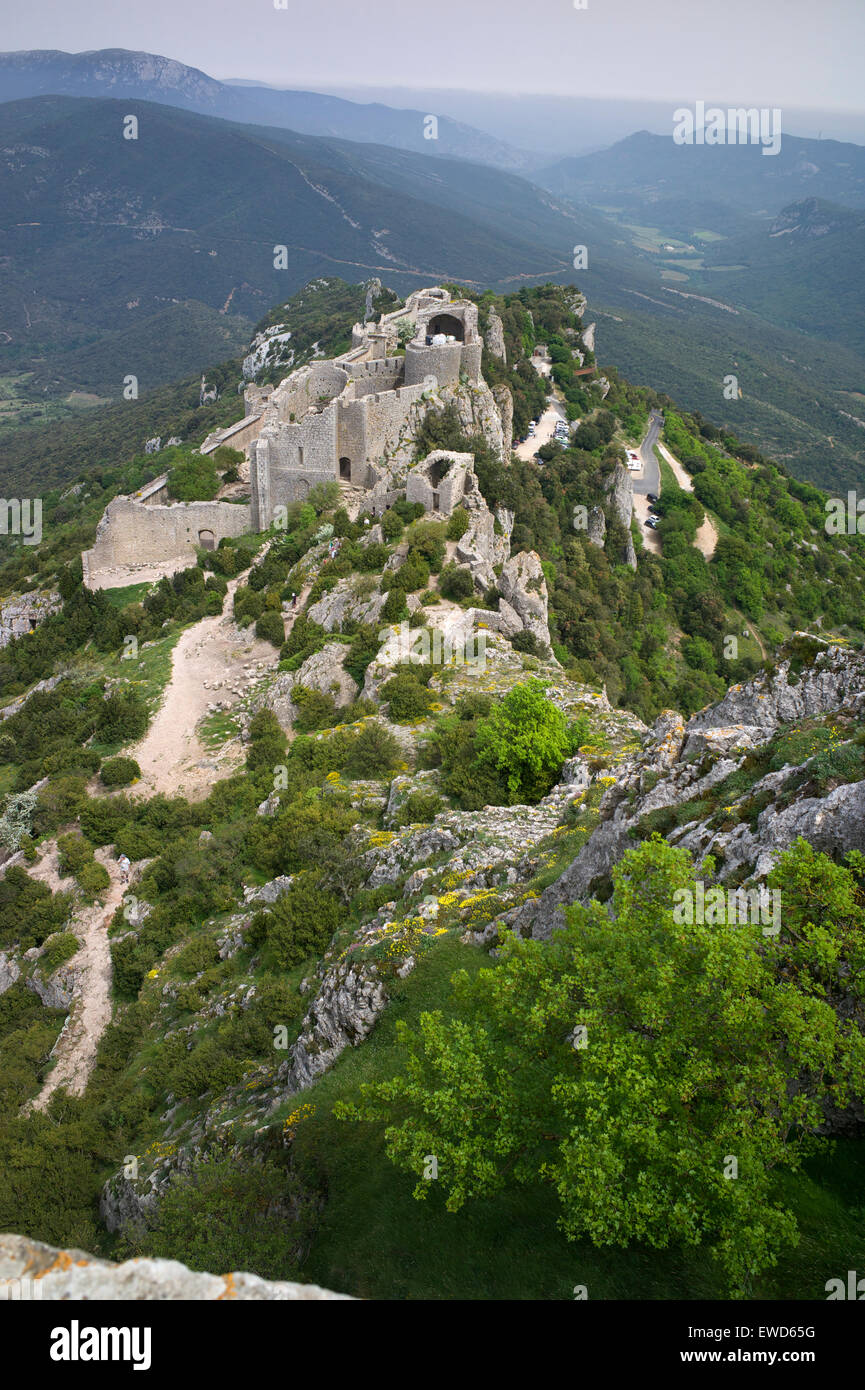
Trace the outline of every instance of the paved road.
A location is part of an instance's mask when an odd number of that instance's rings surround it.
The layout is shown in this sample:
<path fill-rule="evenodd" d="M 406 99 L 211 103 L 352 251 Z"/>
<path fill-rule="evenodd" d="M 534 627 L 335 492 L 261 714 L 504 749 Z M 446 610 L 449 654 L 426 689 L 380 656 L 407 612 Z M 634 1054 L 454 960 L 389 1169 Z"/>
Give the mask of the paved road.
<path fill-rule="evenodd" d="M 663 424 L 663 417 L 660 411 L 651 411 L 648 428 L 639 450 L 643 463 L 643 471 L 641 475 L 632 477 L 634 495 L 645 495 L 651 492 L 657 496 L 661 495 L 659 462 L 654 454 L 654 446 L 658 442 Z"/>

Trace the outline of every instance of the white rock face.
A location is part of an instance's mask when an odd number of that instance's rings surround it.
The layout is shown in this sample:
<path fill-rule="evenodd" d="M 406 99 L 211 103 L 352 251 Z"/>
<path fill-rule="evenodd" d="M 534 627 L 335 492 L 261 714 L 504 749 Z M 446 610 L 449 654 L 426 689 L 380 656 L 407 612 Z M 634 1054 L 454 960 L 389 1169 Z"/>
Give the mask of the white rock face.
<path fill-rule="evenodd" d="M 530 632 L 548 652 L 551 644 L 548 623 L 548 596 L 546 583 L 540 559 L 535 552 L 520 552 L 510 558 L 504 566 L 498 583 L 503 599 L 520 618 L 523 629 Z"/>
<path fill-rule="evenodd" d="M 258 703 L 256 708 L 269 708 L 275 715 L 284 729 L 290 729 L 299 713 L 299 707 L 292 702 L 291 693 L 297 685 L 332 695 L 338 708 L 351 703 L 357 696 L 358 688 L 351 676 L 345 671 L 343 664 L 347 649 L 343 643 L 331 642 L 308 658 L 296 672 L 286 672 L 277 676 L 267 693 Z"/>
<path fill-rule="evenodd" d="M 178 1261 L 159 1259 L 134 1259 L 118 1265 L 75 1249 L 62 1251 L 20 1235 L 1 1235 L 0 1240 L 0 1290 L 10 1281 L 37 1280 L 40 1299 L 51 1301 L 213 1301 L 227 1298 L 250 1301 L 350 1300 L 350 1296 L 336 1293 L 316 1286 L 284 1281 L 267 1281 L 253 1274 L 238 1272 L 217 1275 L 194 1272 Z"/>
<path fill-rule="evenodd" d="M 288 1058 L 277 1074 L 288 1095 L 303 1089 L 329 1068 L 344 1049 L 363 1040 L 371 1030 L 387 1002 L 387 994 L 373 964 L 355 965 L 343 962 L 330 969 L 325 976 L 303 1023 L 301 1035 L 292 1047 Z"/>

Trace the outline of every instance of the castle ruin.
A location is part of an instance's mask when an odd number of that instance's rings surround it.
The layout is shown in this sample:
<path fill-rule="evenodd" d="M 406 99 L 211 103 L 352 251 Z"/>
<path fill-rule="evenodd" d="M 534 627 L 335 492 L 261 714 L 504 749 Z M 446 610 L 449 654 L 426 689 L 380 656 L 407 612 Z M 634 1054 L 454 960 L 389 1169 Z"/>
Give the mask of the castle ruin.
<path fill-rule="evenodd" d="M 83 557 L 85 583 L 92 588 L 127 583 L 136 569 L 176 561 L 178 568 L 193 561 L 197 548 L 214 548 L 223 538 L 270 528 L 288 505 L 305 499 L 313 485 L 335 481 L 360 495 L 363 508 L 379 515 L 401 495 L 422 503 L 428 511 L 449 514 L 466 491 L 476 486 L 471 455 L 439 451 L 415 465 L 416 435 L 431 404 L 455 404 L 465 433 L 481 432 L 503 459 L 510 450 L 510 427 L 503 404 L 481 378 L 482 341 L 478 328 L 478 308 L 472 301 L 454 300 L 445 288 L 433 287 L 411 293 L 401 308 L 382 314 L 377 322 L 354 325 L 351 349 L 336 358 L 315 360 L 290 373 L 277 385 L 246 387 L 244 419 L 209 435 L 200 452 L 211 453 L 224 442 L 246 451 L 249 461 L 250 502 L 169 502 L 165 475 L 130 497 L 115 497 L 102 517 L 93 547 Z"/>

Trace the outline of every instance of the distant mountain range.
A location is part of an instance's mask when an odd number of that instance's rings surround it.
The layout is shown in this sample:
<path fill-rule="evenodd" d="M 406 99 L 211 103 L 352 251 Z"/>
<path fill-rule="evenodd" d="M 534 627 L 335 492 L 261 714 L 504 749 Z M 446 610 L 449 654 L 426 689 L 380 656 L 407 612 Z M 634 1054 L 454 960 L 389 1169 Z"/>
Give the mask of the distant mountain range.
<path fill-rule="evenodd" d="M 0 54 L 0 102 L 45 95 L 147 100 L 230 120 L 291 129 L 299 133 L 385 144 L 434 156 L 463 158 L 518 172 L 538 165 L 538 157 L 516 149 L 485 132 L 440 115 L 432 139 L 426 117 L 436 112 L 395 108 L 376 102 L 355 102 L 315 92 L 277 89 L 258 84 L 222 83 L 199 70 L 159 55 L 116 48 L 75 54 L 52 50 L 33 50 Z"/>
<path fill-rule="evenodd" d="M 115 396 L 125 375 L 139 362 L 142 389 L 190 369 L 186 347 L 190 300 L 208 308 L 198 327 L 237 320 L 232 349 L 238 347 L 252 322 L 309 280 L 331 273 L 358 280 L 384 274 L 400 292 L 442 279 L 501 286 L 572 277 L 572 248 L 576 240 L 610 243 L 597 268 L 609 286 L 641 273 L 637 257 L 614 246 L 594 214 L 582 219 L 544 191 L 516 176 L 487 166 L 223 121 L 155 103 L 44 96 L 0 105 L 0 331 L 0 367 L 32 373 L 35 390 L 73 388 Z M 153 317 L 159 315 L 161 354 L 140 356 Z M 138 139 L 123 138 L 125 117 L 138 118 Z"/>
<path fill-rule="evenodd" d="M 598 153 L 561 160 L 535 173 L 534 179 L 552 192 L 592 204 L 612 204 L 634 215 L 647 216 L 667 203 L 687 201 L 746 214 L 773 214 L 789 203 L 805 197 L 818 197 L 850 207 L 865 207 L 865 147 L 832 140 L 805 139 L 783 134 L 778 155 L 764 156 L 759 145 L 676 145 L 671 137 L 641 131 Z"/>

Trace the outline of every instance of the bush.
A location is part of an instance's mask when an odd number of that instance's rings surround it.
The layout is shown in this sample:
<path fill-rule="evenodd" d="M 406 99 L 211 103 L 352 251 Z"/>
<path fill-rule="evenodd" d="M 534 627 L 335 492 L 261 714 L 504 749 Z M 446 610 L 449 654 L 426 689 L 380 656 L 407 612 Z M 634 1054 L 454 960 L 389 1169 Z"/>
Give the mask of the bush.
<path fill-rule="evenodd" d="M 422 589 L 428 585 L 430 576 L 430 568 L 418 550 L 411 550 L 403 563 L 398 570 L 386 574 L 382 581 L 382 588 L 392 589 L 397 588 L 407 593 Z"/>
<path fill-rule="evenodd" d="M 532 680 L 512 688 L 501 702 L 493 707 L 490 714 L 479 722 L 475 742 L 479 762 L 493 768 L 506 779 L 511 802 L 538 800 L 549 791 L 562 764 L 572 750 L 572 738 L 565 716 L 545 695 L 543 682 Z"/>
<path fill-rule="evenodd" d="M 99 716 L 97 735 L 105 743 L 118 743 L 125 744 L 140 739 L 146 731 L 149 723 L 149 716 L 146 706 L 138 695 L 133 690 L 112 693 L 105 701 Z"/>
<path fill-rule="evenodd" d="M 389 703 L 389 717 L 396 722 L 407 722 L 422 718 L 427 714 L 433 697 L 430 691 L 425 687 L 412 670 L 403 670 L 386 683 L 381 692 L 382 700 Z"/>
<path fill-rule="evenodd" d="M 474 584 L 470 570 L 466 567 L 450 562 L 441 570 L 439 581 L 439 589 L 443 596 L 454 601 L 469 597 L 474 594 Z"/>
<path fill-rule="evenodd" d="M 533 633 L 526 629 L 515 634 L 510 640 L 515 651 L 541 658 L 545 653 L 544 648 Z"/>
<path fill-rule="evenodd" d="M 313 873 L 304 871 L 297 875 L 291 886 L 267 914 L 258 914 L 252 929 L 263 930 L 267 944 L 277 965 L 283 969 L 288 969 L 324 952 L 341 921 L 342 913 L 338 899 L 316 888 Z"/>
<path fill-rule="evenodd" d="M 446 534 L 447 541 L 459 541 L 468 529 L 470 522 L 468 511 L 463 506 L 458 506 L 452 513 L 447 525 Z"/>
<path fill-rule="evenodd" d="M 110 886 L 110 875 L 103 865 L 93 860 L 80 869 L 76 877 L 83 894 L 88 898 L 94 898 Z"/>
<path fill-rule="evenodd" d="M 100 779 L 105 786 L 110 787 L 127 786 L 141 777 L 141 768 L 133 758 L 119 756 L 102 762 L 99 772 Z"/>
<path fill-rule="evenodd" d="M 393 541 L 397 539 L 401 536 L 404 526 L 403 521 L 397 512 L 392 509 L 388 509 L 384 513 L 381 519 L 382 532 L 387 541 Z"/>
<path fill-rule="evenodd" d="M 381 611 L 380 618 L 385 622 L 398 622 L 407 617 L 408 613 L 405 590 L 400 587 L 391 587 Z"/>
<path fill-rule="evenodd" d="M 68 931 L 56 934 L 49 938 L 44 953 L 39 960 L 39 968 L 44 975 L 50 975 L 75 954 L 79 948 L 79 940 L 74 932 Z"/>
<path fill-rule="evenodd" d="M 345 768 L 349 776 L 357 778 L 372 778 L 384 775 L 392 770 L 400 760 L 401 748 L 397 738 L 376 719 L 367 723 L 354 740 Z"/>
<path fill-rule="evenodd" d="M 270 642 L 280 650 L 285 642 L 285 627 L 283 618 L 281 613 L 273 610 L 267 610 L 256 620 L 255 632 L 257 637 Z"/>
<path fill-rule="evenodd" d="M 442 798 L 432 791 L 428 793 L 417 790 L 411 793 L 400 809 L 397 820 L 398 826 L 403 827 L 413 824 L 423 824 L 431 822 L 443 807 Z"/>
<path fill-rule="evenodd" d="M 329 693 L 296 685 L 291 691 L 291 700 L 297 706 L 299 713 L 295 720 L 295 727 L 304 732 L 332 727 L 339 719 L 339 712 L 333 698 Z"/>

